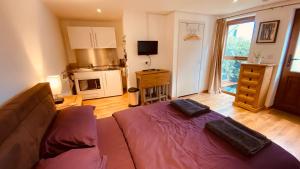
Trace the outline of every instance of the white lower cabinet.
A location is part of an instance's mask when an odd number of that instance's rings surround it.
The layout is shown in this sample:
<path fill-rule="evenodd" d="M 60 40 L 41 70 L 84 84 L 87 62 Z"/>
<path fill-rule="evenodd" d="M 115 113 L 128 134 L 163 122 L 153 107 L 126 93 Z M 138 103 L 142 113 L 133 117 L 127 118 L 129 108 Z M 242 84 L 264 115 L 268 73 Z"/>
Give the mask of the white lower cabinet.
<path fill-rule="evenodd" d="M 82 95 L 84 100 L 98 98 L 114 96 L 122 95 L 123 94 L 123 90 L 121 72 L 120 70 L 107 70 L 109 71 L 105 71 L 83 72 L 79 72 L 74 74 L 75 78 L 75 83 L 77 94 L 78 94 Z"/>
<path fill-rule="evenodd" d="M 122 81 L 121 72 L 120 70 L 113 70 L 109 71 L 105 71 L 105 93 L 106 97 L 113 96 L 122 95 L 123 93 Z"/>

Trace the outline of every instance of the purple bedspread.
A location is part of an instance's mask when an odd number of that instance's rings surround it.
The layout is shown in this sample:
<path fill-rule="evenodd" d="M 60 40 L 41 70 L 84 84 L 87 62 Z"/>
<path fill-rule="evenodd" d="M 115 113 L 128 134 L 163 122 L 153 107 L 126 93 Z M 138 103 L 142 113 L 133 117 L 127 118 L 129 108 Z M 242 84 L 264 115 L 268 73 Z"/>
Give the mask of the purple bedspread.
<path fill-rule="evenodd" d="M 147 106 L 129 109 L 124 111 L 118 112 L 113 115 L 121 128 L 126 139 L 136 167 L 138 169 L 300 169 L 300 164 L 298 160 L 282 148 L 276 144 L 272 143 L 252 157 L 248 157 L 244 156 L 233 148 L 227 143 L 205 129 L 205 123 L 209 121 L 224 118 L 220 114 L 213 112 L 194 118 L 188 118 L 181 113 L 170 106 L 168 102 L 163 102 Z"/>

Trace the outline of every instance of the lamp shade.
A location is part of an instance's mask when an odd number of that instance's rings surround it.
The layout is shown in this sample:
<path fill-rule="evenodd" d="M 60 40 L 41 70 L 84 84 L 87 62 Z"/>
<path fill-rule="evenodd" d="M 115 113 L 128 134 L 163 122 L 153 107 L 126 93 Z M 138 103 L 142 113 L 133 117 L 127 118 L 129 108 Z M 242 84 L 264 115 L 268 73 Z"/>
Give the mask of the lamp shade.
<path fill-rule="evenodd" d="M 47 82 L 51 83 L 50 84 L 51 90 L 52 90 L 52 94 L 55 95 L 61 94 L 62 88 L 61 80 L 59 75 L 56 75 L 52 76 L 48 76 L 47 78 Z"/>

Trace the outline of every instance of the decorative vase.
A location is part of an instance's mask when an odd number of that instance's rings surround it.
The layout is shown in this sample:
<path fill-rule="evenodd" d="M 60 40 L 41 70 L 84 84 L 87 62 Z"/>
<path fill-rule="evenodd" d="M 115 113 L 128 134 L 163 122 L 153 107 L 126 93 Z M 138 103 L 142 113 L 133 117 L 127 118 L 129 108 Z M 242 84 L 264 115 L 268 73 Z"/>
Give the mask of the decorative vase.
<path fill-rule="evenodd" d="M 260 64 L 262 59 L 261 57 L 257 57 L 259 58 L 255 58 L 255 62 L 256 64 Z"/>

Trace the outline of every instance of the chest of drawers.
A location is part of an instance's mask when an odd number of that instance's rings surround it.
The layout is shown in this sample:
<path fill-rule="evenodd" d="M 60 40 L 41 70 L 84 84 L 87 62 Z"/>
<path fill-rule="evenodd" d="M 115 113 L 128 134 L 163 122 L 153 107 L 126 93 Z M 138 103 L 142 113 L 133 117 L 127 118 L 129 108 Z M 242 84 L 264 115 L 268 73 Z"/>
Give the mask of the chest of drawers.
<path fill-rule="evenodd" d="M 239 79 L 236 96 L 235 100 L 234 105 L 241 107 L 254 112 L 257 112 L 263 109 L 264 109 L 265 106 L 264 106 L 271 79 L 274 65 L 268 64 L 255 64 L 245 63 L 241 65 L 241 66 Z"/>

